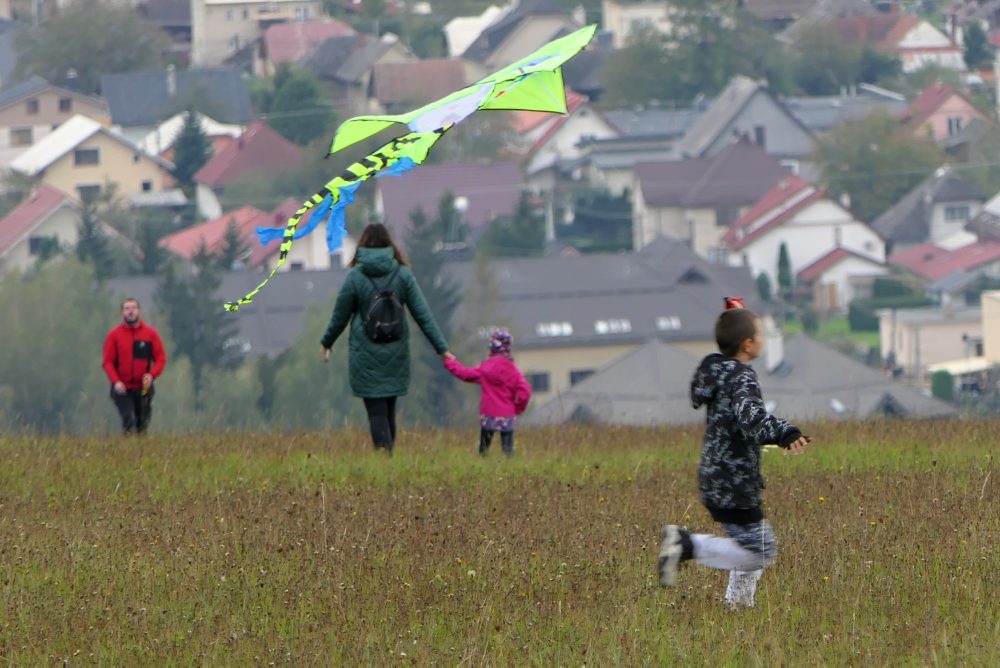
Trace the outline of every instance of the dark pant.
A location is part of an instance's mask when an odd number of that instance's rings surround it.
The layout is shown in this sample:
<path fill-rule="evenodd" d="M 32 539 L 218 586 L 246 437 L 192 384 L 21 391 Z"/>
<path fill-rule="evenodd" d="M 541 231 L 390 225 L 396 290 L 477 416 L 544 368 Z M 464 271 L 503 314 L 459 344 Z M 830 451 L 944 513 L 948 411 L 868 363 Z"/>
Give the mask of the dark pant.
<path fill-rule="evenodd" d="M 128 435 L 134 432 L 144 434 L 149 425 L 152 412 L 152 401 L 155 391 L 152 385 L 145 394 L 140 390 L 128 390 L 123 394 L 117 394 L 112 386 L 110 395 L 121 416 L 123 432 Z"/>
<path fill-rule="evenodd" d="M 501 431 L 501 444 L 503 452 L 509 457 L 513 456 L 514 431 Z M 481 455 L 485 455 L 492 441 L 495 430 L 481 429 L 480 437 L 479 452 Z"/>
<path fill-rule="evenodd" d="M 393 449 L 396 432 L 396 422 L 395 417 L 396 397 L 388 397 L 384 398 L 363 398 L 369 421 L 371 437 L 375 448 L 384 448 L 391 453 Z"/>

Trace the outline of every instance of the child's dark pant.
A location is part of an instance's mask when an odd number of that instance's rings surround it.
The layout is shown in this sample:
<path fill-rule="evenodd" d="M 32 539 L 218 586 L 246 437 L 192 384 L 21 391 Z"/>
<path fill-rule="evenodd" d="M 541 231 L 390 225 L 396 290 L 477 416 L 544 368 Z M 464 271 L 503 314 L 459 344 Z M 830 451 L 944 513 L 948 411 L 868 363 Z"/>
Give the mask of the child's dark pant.
<path fill-rule="evenodd" d="M 501 431 L 501 443 L 502 449 L 505 455 L 512 457 L 514 453 L 513 449 L 514 435 L 514 431 Z M 481 429 L 479 448 L 479 453 L 484 456 L 489 448 L 495 431 L 486 429 Z"/>

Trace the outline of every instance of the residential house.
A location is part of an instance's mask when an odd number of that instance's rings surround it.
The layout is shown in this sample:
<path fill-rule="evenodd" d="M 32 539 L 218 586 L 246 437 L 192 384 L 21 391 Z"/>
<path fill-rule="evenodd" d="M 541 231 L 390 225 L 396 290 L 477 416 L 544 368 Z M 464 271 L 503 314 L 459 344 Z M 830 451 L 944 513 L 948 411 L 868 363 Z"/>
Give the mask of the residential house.
<path fill-rule="evenodd" d="M 778 286 L 777 274 L 781 247 L 786 246 L 793 275 L 803 271 L 811 283 L 819 280 L 824 294 L 822 304 L 829 309 L 844 308 L 849 301 L 868 289 L 876 276 L 888 273 L 883 267 L 885 259 L 884 243 L 877 233 L 819 187 L 794 175 L 788 175 L 772 188 L 728 229 L 721 239 L 730 251 L 730 263 L 746 265 L 755 277 L 766 273 L 772 286 Z M 833 254 L 838 248 L 849 252 Z"/>
<path fill-rule="evenodd" d="M 639 249 L 661 236 L 688 242 L 699 256 L 722 262 L 726 255 L 721 238 L 732 224 L 776 184 L 789 174 L 788 170 L 757 145 L 741 141 L 732 143 L 721 151 L 709 157 L 682 160 L 635 164 L 632 190 L 633 210 L 633 249 Z"/>
<path fill-rule="evenodd" d="M 463 58 L 479 65 L 479 71 L 473 78 L 478 79 L 492 71 L 508 65 L 526 56 L 547 42 L 583 27 L 584 22 L 572 15 L 552 0 L 516 0 L 516 5 L 508 12 L 485 28 L 463 53 Z"/>
<path fill-rule="evenodd" d="M 347 23 L 330 17 L 321 17 L 314 20 L 272 24 L 264 30 L 259 55 L 255 63 L 254 71 L 256 76 L 261 77 L 273 76 L 279 63 L 296 64 L 305 57 L 316 47 L 328 39 L 340 37 L 353 37 L 356 33 Z"/>
<path fill-rule="evenodd" d="M 808 15 L 817 5 L 826 4 L 821 0 L 741 0 L 740 5 L 764 24 L 772 31 L 778 31 L 783 30 L 804 16 Z"/>
<path fill-rule="evenodd" d="M 601 111 L 590 105 L 585 96 L 566 90 L 567 114 L 561 114 L 527 111 L 514 112 L 512 126 L 521 146 L 527 147 L 525 154 L 525 174 L 529 184 L 538 190 L 550 191 L 557 187 L 560 174 L 572 170 L 581 155 L 580 143 L 584 140 L 589 141 L 618 137 L 620 133 Z"/>
<path fill-rule="evenodd" d="M 635 253 L 617 253 L 494 260 L 489 264 L 490 288 L 480 291 L 492 296 L 462 305 L 455 321 L 467 321 L 471 309 L 484 315 L 474 325 L 485 330 L 498 325 L 509 326 L 514 337 L 518 364 L 533 387 L 537 403 L 563 392 L 617 358 L 656 337 L 698 358 L 717 349 L 711 332 L 726 295 L 745 295 L 750 308 L 760 308 L 751 278 L 746 268 L 710 264 L 693 254 L 685 244 L 663 238 Z M 448 262 L 445 271 L 468 290 L 477 283 L 475 262 Z"/>
<path fill-rule="evenodd" d="M 670 34 L 672 27 L 670 19 L 671 3 L 664 0 L 655 0 L 639 3 L 614 0 L 602 0 L 601 6 L 602 22 L 602 29 L 608 31 L 613 35 L 612 45 L 615 50 L 627 47 L 635 35 L 653 31 L 666 35 Z"/>
<path fill-rule="evenodd" d="M 780 357 L 754 363 L 768 410 L 793 421 L 834 421 L 897 418 L 935 418 L 958 417 L 958 410 L 953 406 L 935 399 L 804 335 L 800 334 L 786 338 L 780 345 Z M 522 422 L 529 425 L 556 425 L 570 423 L 634 425 L 695 424 L 704 422 L 704 410 L 692 409 L 690 398 L 690 378 L 700 360 L 670 344 L 654 339 L 616 359 L 585 380 L 543 403 L 536 401 Z"/>
<path fill-rule="evenodd" d="M 299 61 L 300 65 L 314 74 L 326 85 L 333 99 L 337 100 L 339 115 L 343 117 L 376 113 L 379 109 L 377 104 L 370 102 L 370 98 L 373 70 L 376 64 L 410 62 L 417 60 L 395 34 L 387 33 L 379 37 L 362 34 L 330 38 L 317 45 Z"/>
<path fill-rule="evenodd" d="M 121 128 L 122 134 L 134 142 L 140 142 L 163 121 L 189 108 L 206 113 L 223 123 L 244 125 L 255 118 L 246 83 L 241 71 L 231 68 L 179 70 L 169 67 L 164 70 L 133 73 L 102 75 L 101 80 L 102 93 L 107 102 L 113 124 Z"/>
<path fill-rule="evenodd" d="M 191 62 L 195 68 L 213 67 L 223 64 L 236 53 L 259 40 L 266 28 L 277 23 L 300 22 L 322 16 L 323 12 L 322 3 L 318 0 L 191 0 L 192 40 Z"/>
<path fill-rule="evenodd" d="M 141 0 L 135 8 L 143 21 L 155 27 L 167 35 L 170 40 L 170 44 L 163 56 L 163 62 L 175 62 L 185 68 L 189 66 L 191 61 L 192 30 L 191 7 L 191 0 Z"/>
<path fill-rule="evenodd" d="M 464 16 L 452 18 L 444 25 L 444 34 L 446 46 L 446 52 L 449 57 L 457 57 L 462 55 L 466 50 L 485 29 L 512 9 L 514 5 L 508 5 L 501 7 L 494 5 L 490 5 L 479 16 Z"/>
<path fill-rule="evenodd" d="M 15 158 L 10 169 L 32 177 L 63 192 L 72 193 L 85 202 L 97 196 L 108 187 L 114 187 L 116 196 L 125 199 L 129 194 L 161 192 L 168 182 L 172 164 L 158 156 L 150 154 L 118 133 L 85 116 L 75 115 Z"/>
<path fill-rule="evenodd" d="M 373 67 L 370 84 L 371 88 L 371 101 L 376 103 L 380 112 L 390 114 L 407 112 L 463 88 L 470 82 L 464 61 L 458 58 L 434 59 L 376 63 Z"/>
<path fill-rule="evenodd" d="M 917 137 L 939 142 L 953 137 L 974 120 L 987 121 L 988 117 L 976 107 L 967 97 L 945 84 L 935 83 L 923 91 L 900 117 L 906 131 Z"/>
<path fill-rule="evenodd" d="M 785 108 L 816 136 L 823 134 L 846 123 L 862 119 L 875 112 L 879 111 L 895 117 L 903 113 L 909 107 L 904 95 L 869 84 L 860 84 L 856 86 L 845 87 L 840 95 L 820 96 L 785 97 L 780 100 Z"/>
<path fill-rule="evenodd" d="M 13 270 L 26 271 L 33 266 L 47 240 L 54 240 L 61 249 L 73 248 L 77 243 L 80 220 L 80 203 L 65 193 L 48 185 L 41 184 L 0 221 L 0 276 Z"/>
<path fill-rule="evenodd" d="M 258 227 L 284 228 L 301 204 L 289 198 L 270 214 L 251 206 L 244 206 L 213 219 L 184 229 L 163 238 L 160 242 L 161 247 L 179 257 L 190 260 L 202 249 L 216 254 L 226 247 L 230 228 L 235 228 L 243 245 L 243 252 L 233 270 L 258 270 L 270 271 L 277 264 L 280 243 L 276 240 L 266 245 L 260 243 L 255 232 Z M 310 234 L 295 240 L 283 266 L 282 270 L 327 269 L 331 268 L 331 258 L 326 246 L 324 221 Z M 302 227 L 309 222 L 309 214 L 300 221 Z"/>
<path fill-rule="evenodd" d="M 960 271 L 972 273 L 991 278 L 1000 278 L 1000 241 L 988 239 L 970 243 L 962 247 L 951 249 L 943 248 L 930 242 L 893 253 L 887 259 L 888 263 L 906 271 L 928 283 L 933 282 Z"/>
<path fill-rule="evenodd" d="M 172 161 L 174 145 L 186 122 L 187 112 L 181 112 L 162 122 L 143 138 L 140 144 L 146 151 Z M 199 112 L 194 112 L 197 118 L 202 132 L 208 140 L 211 146 L 211 154 L 215 155 L 243 134 L 245 129 L 242 125 L 220 123 L 208 116 Z"/>
<path fill-rule="evenodd" d="M 873 221 L 872 226 L 885 240 L 887 253 L 892 254 L 930 242 L 941 248 L 952 249 L 966 245 L 976 239 L 976 234 L 965 230 L 966 225 L 980 214 L 985 199 L 977 188 L 949 166 L 945 165 L 938 169 L 898 202 Z"/>
<path fill-rule="evenodd" d="M 578 157 L 569 164 L 582 181 L 594 187 L 604 188 L 617 196 L 634 186 L 634 167 L 639 163 L 672 161 L 676 154 L 674 146 L 702 111 L 695 109 L 653 109 L 606 111 L 602 115 L 618 133 L 605 137 L 584 136 L 580 138 L 576 146 Z"/>
<path fill-rule="evenodd" d="M 891 273 L 884 262 L 842 247 L 836 247 L 798 272 L 795 278 L 797 289 L 808 292 L 811 296 L 813 307 L 821 313 L 844 310 L 853 299 L 863 299 L 871 297 L 875 277 L 887 275 Z"/>
<path fill-rule="evenodd" d="M 508 162 L 488 165 L 474 164 L 426 165 L 401 175 L 375 180 L 374 206 L 376 214 L 392 231 L 395 239 L 406 240 L 411 214 L 419 208 L 430 218 L 436 217 L 442 196 L 449 192 L 453 195 L 463 223 L 468 226 L 472 239 L 478 238 L 491 222 L 514 214 L 525 187 L 518 163 Z"/>
<path fill-rule="evenodd" d="M 997 324 L 1000 320 L 1000 290 L 986 290 L 978 296 L 977 304 L 981 315 L 980 336 L 966 332 L 962 334 L 963 351 L 961 355 L 952 359 L 927 365 L 927 374 L 931 376 L 937 372 L 944 371 L 950 374 L 956 381 L 957 387 L 977 393 L 990 389 L 987 385 L 989 378 L 985 373 L 989 370 L 996 370 L 1000 365 L 1000 328 Z"/>
<path fill-rule="evenodd" d="M 825 25 L 837 35 L 841 43 L 852 46 L 868 46 L 878 51 L 899 59 L 904 73 L 910 73 L 931 64 L 958 71 L 966 70 L 961 46 L 925 19 L 914 15 L 896 11 L 891 13 L 862 16 L 849 16 L 832 19 Z"/>
<path fill-rule="evenodd" d="M 195 175 L 197 205 L 199 213 L 206 218 L 217 218 L 223 214 L 223 207 L 219 198 L 226 186 L 240 178 L 252 174 L 270 176 L 299 167 L 301 160 L 301 149 L 284 138 L 262 121 L 254 121 L 238 139 L 225 147 L 208 161 Z"/>
<path fill-rule="evenodd" d="M 40 77 L 34 76 L 23 82 L 13 85 L 0 91 L 0 167 L 6 167 L 19 155 L 30 146 L 47 135 L 62 123 L 75 115 L 80 114 L 105 125 L 111 121 L 106 105 L 101 99 L 51 84 Z"/>
<path fill-rule="evenodd" d="M 927 378 L 928 367 L 975 355 L 967 343 L 971 340 L 982 340 L 983 335 L 981 311 L 979 307 L 955 307 L 946 305 L 932 307 L 908 309 L 882 309 L 878 311 L 881 353 L 888 367 L 909 378 L 921 383 Z"/>
<path fill-rule="evenodd" d="M 765 83 L 752 80 L 743 76 L 736 76 L 713 101 L 676 146 L 679 157 L 704 158 L 722 151 L 737 138 L 754 143 L 779 160 L 794 173 L 810 174 L 811 168 L 804 164 L 813 150 L 815 136 L 786 107 L 769 92 Z"/>

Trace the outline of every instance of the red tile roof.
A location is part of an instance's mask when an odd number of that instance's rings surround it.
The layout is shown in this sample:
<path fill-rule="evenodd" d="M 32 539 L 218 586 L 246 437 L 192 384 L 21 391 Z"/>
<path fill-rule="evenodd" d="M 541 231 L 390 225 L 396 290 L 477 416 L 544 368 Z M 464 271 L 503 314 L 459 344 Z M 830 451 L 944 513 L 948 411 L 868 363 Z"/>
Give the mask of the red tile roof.
<path fill-rule="evenodd" d="M 65 203 L 72 203 L 76 201 L 68 195 L 57 189 L 41 183 L 5 217 L 0 222 L 0 255 L 5 253 L 49 215 Z"/>
<path fill-rule="evenodd" d="M 269 244 L 266 248 L 259 244 L 254 233 L 257 226 L 271 226 L 272 220 L 267 213 L 250 206 L 245 206 L 217 218 L 188 228 L 163 238 L 160 242 L 160 246 L 181 257 L 191 259 L 203 244 L 209 252 L 218 252 L 224 247 L 226 233 L 231 223 L 235 223 L 241 234 L 243 240 L 252 251 L 248 266 L 253 267 L 261 263 L 265 258 L 278 250 L 278 244 Z"/>
<path fill-rule="evenodd" d="M 814 185 L 794 175 L 784 177 L 743 215 L 733 223 L 721 239 L 732 249 L 737 250 L 741 248 L 792 218 L 797 213 L 814 202 L 827 196 L 825 192 Z"/>
<path fill-rule="evenodd" d="M 462 60 L 457 58 L 448 58 L 403 62 L 377 63 L 373 69 L 373 78 L 376 98 L 383 104 L 404 104 L 415 106 L 443 97 L 467 85 L 465 66 Z"/>
<path fill-rule="evenodd" d="M 888 263 L 902 267 L 928 280 L 935 280 L 961 270 L 970 271 L 991 263 L 1000 262 L 1000 241 L 977 241 L 966 246 L 949 251 L 933 244 L 928 243 L 896 253 L 888 258 Z"/>
<path fill-rule="evenodd" d="M 265 30 L 263 38 L 267 56 L 272 63 L 297 62 L 315 46 L 330 38 L 355 35 L 355 31 L 347 23 L 331 18 L 325 18 L 304 22 L 282 23 L 270 26 Z"/>
<path fill-rule="evenodd" d="M 195 182 L 214 188 L 222 188 L 245 174 L 256 172 L 267 176 L 298 167 L 301 159 L 301 150 L 269 127 L 262 121 L 254 121 L 241 136 L 213 156 L 195 175 Z"/>
<path fill-rule="evenodd" d="M 797 277 L 800 282 L 809 283 L 819 278 L 829 269 L 833 267 L 845 259 L 852 258 L 860 259 L 869 263 L 881 266 L 882 263 L 853 251 L 842 247 L 838 247 L 829 252 L 798 272 Z"/>
<path fill-rule="evenodd" d="M 868 44 L 885 52 L 895 53 L 898 49 L 901 41 L 909 32 L 920 24 L 922 19 L 913 15 L 901 13 L 891 13 L 866 16 L 852 16 L 836 18 L 832 21 L 833 29 L 844 44 Z"/>

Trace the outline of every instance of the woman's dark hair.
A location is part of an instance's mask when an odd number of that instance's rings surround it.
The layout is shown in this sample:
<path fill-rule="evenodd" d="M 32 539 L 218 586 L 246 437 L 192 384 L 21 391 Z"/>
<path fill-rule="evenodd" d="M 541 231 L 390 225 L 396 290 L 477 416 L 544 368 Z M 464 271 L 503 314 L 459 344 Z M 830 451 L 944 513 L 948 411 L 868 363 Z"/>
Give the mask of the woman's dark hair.
<path fill-rule="evenodd" d="M 732 357 L 737 354 L 743 341 L 753 338 L 756 332 L 758 316 L 753 311 L 743 308 L 738 308 L 725 311 L 718 318 L 715 328 L 715 338 L 720 352 L 727 357 Z"/>
<path fill-rule="evenodd" d="M 359 239 L 357 246 L 359 248 L 382 248 L 391 247 L 393 250 L 394 257 L 399 264 L 403 266 L 410 266 L 405 256 L 392 240 L 389 230 L 384 224 L 378 223 L 371 223 L 365 227 Z M 356 252 L 354 257 L 350 263 L 351 268 L 357 265 L 358 256 Z"/>

